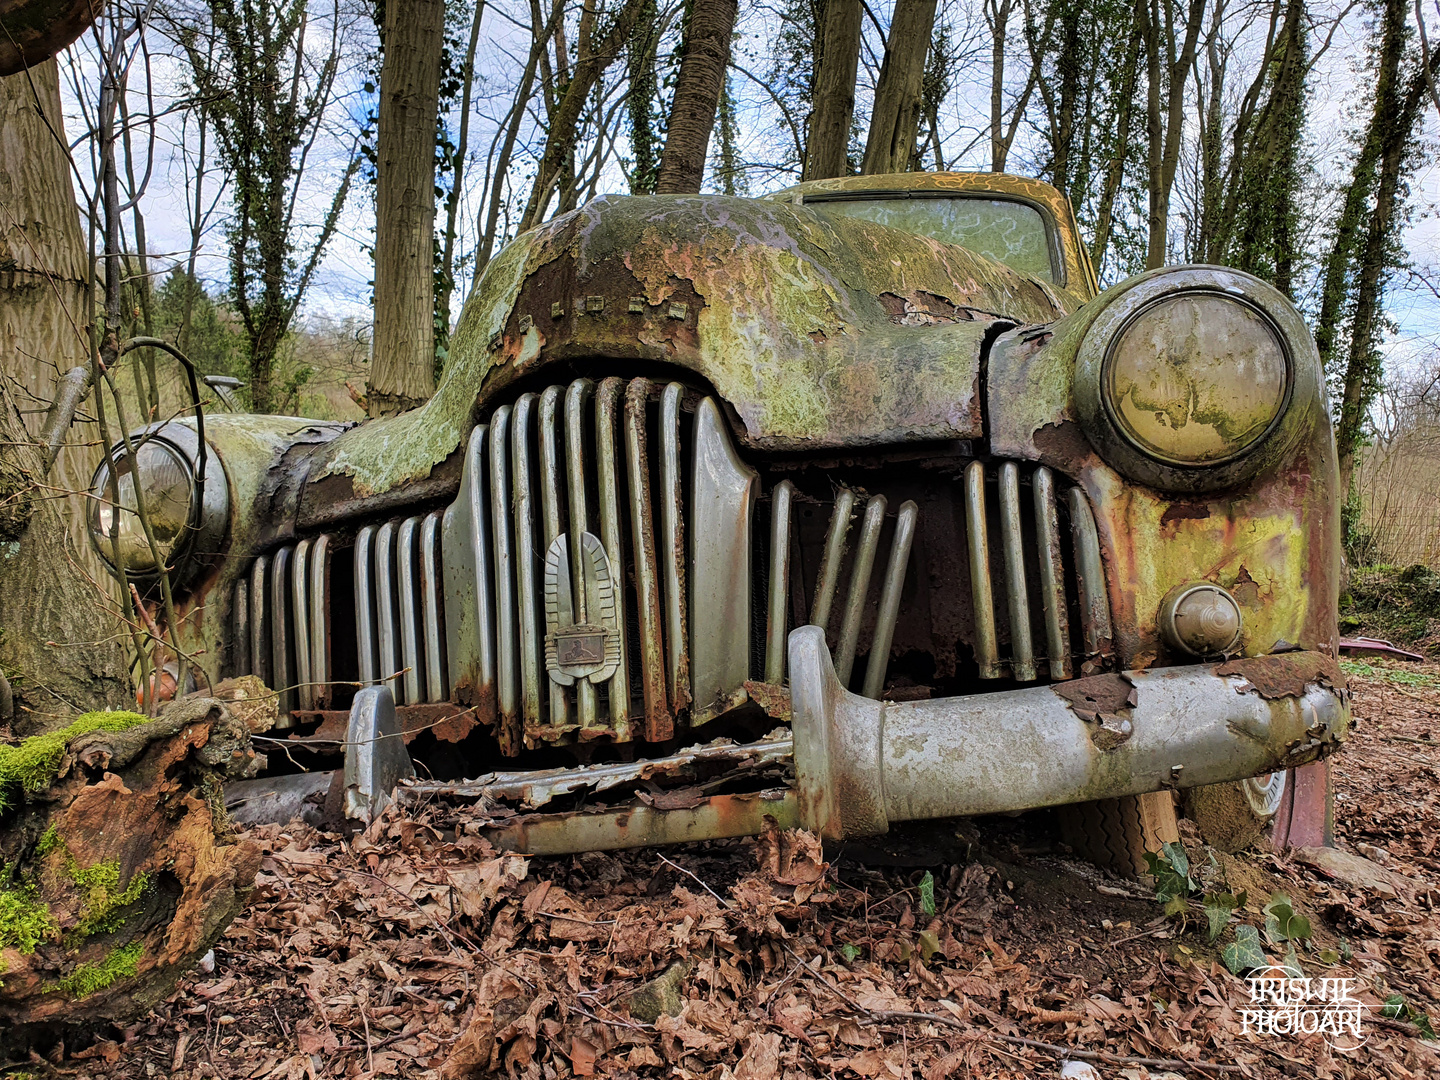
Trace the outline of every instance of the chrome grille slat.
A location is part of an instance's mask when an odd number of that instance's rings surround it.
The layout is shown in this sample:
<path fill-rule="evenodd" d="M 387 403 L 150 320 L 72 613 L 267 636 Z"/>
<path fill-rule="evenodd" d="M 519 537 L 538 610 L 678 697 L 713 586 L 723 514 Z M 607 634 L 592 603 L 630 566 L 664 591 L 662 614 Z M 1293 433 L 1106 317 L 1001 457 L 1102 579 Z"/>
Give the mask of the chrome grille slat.
<path fill-rule="evenodd" d="M 423 519 L 420 531 L 420 585 L 422 592 L 423 624 L 423 650 L 425 662 L 427 702 L 439 702 L 448 700 L 450 691 L 444 646 L 443 617 L 440 570 L 443 560 L 440 548 L 440 531 L 441 511 L 433 511 Z"/>
<path fill-rule="evenodd" d="M 414 704 L 427 700 L 426 667 L 422 654 L 422 635 L 419 578 L 417 565 L 419 518 L 412 517 L 404 520 L 398 528 L 396 536 L 396 566 L 397 598 L 402 669 L 403 703 Z"/>
<path fill-rule="evenodd" d="M 374 685 L 380 681 L 379 649 L 375 605 L 374 542 L 377 526 L 365 526 L 357 532 L 354 554 L 356 621 L 360 681 L 362 685 Z"/>
<path fill-rule="evenodd" d="M 310 608 L 308 595 L 310 559 L 312 543 L 309 539 L 298 542 L 294 549 L 291 577 L 291 603 L 296 681 L 295 696 L 298 708 L 307 710 L 314 708 L 314 687 L 311 673 L 310 622 L 308 615 Z"/>
<path fill-rule="evenodd" d="M 991 579 L 987 516 L 985 502 L 985 477 L 983 463 L 975 461 L 965 469 L 965 514 L 974 619 L 974 651 L 981 679 L 994 679 L 1001 677 Z"/>
<path fill-rule="evenodd" d="M 329 706 L 331 694 L 329 620 L 328 616 L 330 580 L 330 536 L 323 534 L 315 540 L 310 554 L 309 605 L 310 673 L 309 677 L 313 684 L 310 700 L 313 708 L 323 708 Z"/>
<path fill-rule="evenodd" d="M 459 494 L 455 502 L 443 512 L 441 534 L 445 596 L 446 657 L 449 677 L 458 698 L 467 703 L 482 706 L 481 720 L 493 721 L 495 700 L 495 653 L 491 556 L 487 540 L 490 508 L 486 495 L 488 426 L 481 425 L 473 430 L 468 441 Z"/>
<path fill-rule="evenodd" d="M 787 613 L 789 601 L 790 543 L 792 504 L 795 489 L 792 481 L 786 480 L 776 485 L 772 493 L 771 506 L 771 536 L 766 656 L 765 679 L 766 683 L 779 684 L 784 680 L 788 626 Z"/>
<path fill-rule="evenodd" d="M 851 677 L 862 617 L 864 613 L 874 561 L 883 525 L 887 502 L 884 496 L 876 494 L 867 501 L 862 521 L 860 540 L 857 545 L 835 657 L 836 672 L 842 685 L 848 686 Z"/>
<path fill-rule="evenodd" d="M 862 695 L 877 700 L 883 691 L 893 637 L 898 617 L 901 597 L 919 512 L 915 501 L 906 500 L 898 510 L 890 557 L 882 587 L 875 631 L 870 651 Z"/>
<path fill-rule="evenodd" d="M 1032 491 L 1034 502 L 1042 596 L 1050 676 L 1052 680 L 1061 681 L 1071 678 L 1073 670 L 1069 641 L 1069 629 L 1058 515 L 1053 476 L 1049 468 L 1037 467 L 1032 477 Z"/>
<path fill-rule="evenodd" d="M 661 635 L 660 595 L 654 535 L 646 435 L 646 410 L 649 388 L 647 380 L 635 379 L 627 387 L 625 402 L 626 456 L 637 597 L 642 685 L 646 722 L 646 738 L 653 740 L 669 738 L 673 731 L 673 715 L 667 700 L 663 645 Z"/>
<path fill-rule="evenodd" d="M 272 685 L 271 673 L 270 634 L 267 595 L 267 584 L 270 559 L 264 554 L 256 558 L 251 570 L 249 589 L 251 604 L 249 631 L 251 670 L 268 686 Z"/>
<path fill-rule="evenodd" d="M 395 524 L 387 521 L 377 530 L 374 548 L 374 583 L 376 591 L 378 658 L 377 681 L 389 684 L 396 704 L 405 704 L 403 680 L 398 677 L 403 665 L 401 661 L 398 623 L 395 610 Z"/>
<path fill-rule="evenodd" d="M 232 672 L 237 675 L 252 673 L 254 669 L 251 658 L 251 642 L 252 624 L 250 612 L 249 593 L 250 588 L 248 577 L 243 577 L 235 584 L 234 599 L 231 612 L 232 644 Z"/>
<path fill-rule="evenodd" d="M 524 730 L 529 731 L 541 723 L 542 700 L 540 659 L 542 647 L 539 612 L 540 594 L 536 573 L 543 564 L 543 555 L 535 547 L 533 492 L 535 485 L 531 468 L 530 437 L 537 399 L 534 393 L 526 393 L 515 402 L 511 417 L 511 455 L 514 538 L 515 598 L 517 612 L 519 683 L 521 698 L 521 714 Z"/>
<path fill-rule="evenodd" d="M 275 552 L 270 569 L 269 592 L 269 605 L 271 616 L 271 672 L 274 681 L 268 685 L 277 692 L 277 706 L 282 716 L 293 710 L 295 701 L 293 670 L 291 663 L 289 604 L 289 573 L 292 551 L 287 547 L 282 547 Z"/>
<path fill-rule="evenodd" d="M 682 567 L 686 551 L 684 538 L 680 459 L 680 408 L 684 387 L 672 381 L 662 391 L 660 429 L 660 488 L 661 534 L 659 544 L 663 578 L 662 596 L 664 605 L 668 668 L 667 679 L 672 710 L 679 710 L 690 702 L 689 655 L 687 636 L 685 593 L 685 572 Z"/>
<path fill-rule="evenodd" d="M 569 524 L 568 551 L 570 559 L 573 611 L 578 622 L 589 622 L 583 565 L 584 554 L 581 536 L 590 529 L 585 481 L 586 463 L 584 432 L 585 406 L 592 393 L 593 385 L 589 379 L 577 379 L 570 384 L 565 395 L 565 423 Z M 582 728 L 591 728 L 597 725 L 596 686 L 587 679 L 580 679 L 576 685 L 577 720 Z"/>
<path fill-rule="evenodd" d="M 1005 585 L 1008 601 L 1011 647 L 1011 674 L 1016 681 L 1029 682 L 1036 678 L 1027 583 L 1025 573 L 1019 489 L 1019 467 L 1013 462 L 1004 462 L 999 470 L 1000 522 L 1001 543 L 1004 555 Z"/>
<path fill-rule="evenodd" d="M 542 545 L 537 553 L 538 564 L 542 565 L 551 545 L 562 533 L 561 509 L 562 505 L 558 426 L 562 389 L 558 386 L 549 386 L 541 394 L 539 400 L 538 434 L 539 486 L 541 501 Z M 549 705 L 550 724 L 556 728 L 569 725 L 569 703 L 563 688 L 546 674 L 546 694 Z"/>
<path fill-rule="evenodd" d="M 490 427 L 490 497 L 494 562 L 496 649 L 496 696 L 500 738 L 503 745 L 515 752 L 519 746 L 519 718 L 517 708 L 517 635 L 515 617 L 509 505 L 508 454 L 511 408 L 503 405 L 492 416 Z"/>
<path fill-rule="evenodd" d="M 1081 674 L 1090 674 L 1092 666 L 1109 656 L 1113 639 L 1106 586 L 1097 530 L 1088 499 L 1078 487 L 1072 487 L 1068 496 L 1075 555 L 1075 563 L 1080 605 L 1084 658 Z"/>
<path fill-rule="evenodd" d="M 726 712 L 744 700 L 744 684 L 749 677 L 751 643 L 751 539 L 758 474 L 741 459 L 732 446 L 721 413 L 713 400 L 706 398 L 699 402 L 694 413 L 690 521 L 691 541 L 688 608 L 695 623 L 688 644 L 692 724 L 700 724 Z"/>
<path fill-rule="evenodd" d="M 597 481 L 601 538 L 608 559 L 618 575 L 620 587 L 616 591 L 616 609 L 620 638 L 620 661 L 615 675 L 609 682 L 609 698 L 611 723 L 619 739 L 628 738 L 628 721 L 630 705 L 626 611 L 621 530 L 621 515 L 618 492 L 616 426 L 619 421 L 619 403 L 625 383 L 617 378 L 608 378 L 601 383 L 596 398 Z"/>
<path fill-rule="evenodd" d="M 811 613 L 810 623 L 827 629 L 838 582 L 839 574 L 845 551 L 845 543 L 851 524 L 856 499 L 854 493 L 847 488 L 837 492 Z"/>

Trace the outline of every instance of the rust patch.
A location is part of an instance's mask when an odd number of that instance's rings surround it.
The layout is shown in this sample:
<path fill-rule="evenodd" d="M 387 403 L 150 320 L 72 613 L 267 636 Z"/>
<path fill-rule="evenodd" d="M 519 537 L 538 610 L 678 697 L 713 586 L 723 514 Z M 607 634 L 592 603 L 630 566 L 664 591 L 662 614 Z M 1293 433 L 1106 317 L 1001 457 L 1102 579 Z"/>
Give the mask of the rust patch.
<path fill-rule="evenodd" d="M 438 740 L 451 743 L 460 743 L 479 725 L 472 709 L 452 703 L 428 703 L 396 706 L 396 718 L 407 744 L 423 731 L 432 731 Z M 289 737 L 285 742 L 294 745 L 314 744 L 318 748 L 344 744 L 348 732 L 349 712 L 345 710 L 295 710 L 292 715 L 301 722 L 321 721 L 319 727 L 309 735 Z"/>
<path fill-rule="evenodd" d="M 792 716 L 791 693 L 787 686 L 755 681 L 746 681 L 743 686 L 750 699 L 762 708 L 767 715 L 785 724 L 790 724 Z"/>
<path fill-rule="evenodd" d="M 1062 698 L 1076 714 L 1089 721 L 1094 721 L 1102 715 L 1113 715 L 1133 707 L 1136 703 L 1134 687 L 1122 673 L 1106 673 L 1054 684 L 1051 688 L 1054 693 Z"/>
<path fill-rule="evenodd" d="M 1282 654 L 1236 660 L 1214 667 L 1214 674 L 1222 676 L 1240 676 L 1248 682 L 1248 688 L 1268 700 L 1286 697 L 1302 697 L 1308 685 L 1319 683 L 1342 691 L 1346 686 L 1346 681 L 1335 658 L 1318 652 L 1293 652 Z"/>
<path fill-rule="evenodd" d="M 1182 502 L 1174 502 L 1165 510 L 1160 519 L 1160 524 L 1162 528 L 1183 520 L 1204 520 L 1211 516 L 1210 509 L 1206 506 Z"/>

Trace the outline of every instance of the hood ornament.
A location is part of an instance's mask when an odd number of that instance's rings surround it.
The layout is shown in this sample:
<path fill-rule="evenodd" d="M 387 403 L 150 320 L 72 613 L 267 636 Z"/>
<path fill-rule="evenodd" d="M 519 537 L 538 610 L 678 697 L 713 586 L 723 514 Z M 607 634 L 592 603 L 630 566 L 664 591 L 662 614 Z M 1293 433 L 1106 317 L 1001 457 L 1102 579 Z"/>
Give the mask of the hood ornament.
<path fill-rule="evenodd" d="M 568 686 L 585 679 L 598 685 L 614 676 L 620 661 L 620 631 L 615 602 L 616 581 L 601 541 L 590 532 L 580 533 L 578 558 L 571 559 L 567 535 L 557 536 L 547 550 L 544 573 L 545 657 L 548 674 L 557 683 Z M 574 582 L 572 568 L 580 579 Z"/>

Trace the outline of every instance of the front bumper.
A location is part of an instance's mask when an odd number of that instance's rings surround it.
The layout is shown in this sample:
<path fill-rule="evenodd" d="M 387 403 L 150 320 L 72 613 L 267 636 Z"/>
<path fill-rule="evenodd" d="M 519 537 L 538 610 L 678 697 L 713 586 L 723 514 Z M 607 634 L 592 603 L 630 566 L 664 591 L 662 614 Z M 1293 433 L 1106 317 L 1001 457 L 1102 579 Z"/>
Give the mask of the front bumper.
<path fill-rule="evenodd" d="M 1347 736 L 1350 720 L 1348 695 L 1313 674 L 1331 666 L 1320 654 L 1292 653 L 1273 658 L 1258 686 L 1241 674 L 1217 674 L 1229 665 L 1201 665 L 1129 672 L 1007 692 L 899 704 L 860 698 L 841 687 L 819 627 L 801 627 L 789 637 L 794 746 L 800 821 L 830 839 L 884 833 L 891 822 L 1015 811 L 1237 780 L 1304 764 L 1331 753 Z"/>
<path fill-rule="evenodd" d="M 393 796 L 406 806 L 438 799 L 471 802 L 467 821 L 499 848 L 546 856 L 759 834 L 771 820 L 781 827 L 804 827 L 832 839 L 885 833 L 892 822 L 1007 812 L 1231 781 L 1306 764 L 1336 750 L 1349 732 L 1350 703 L 1334 661 L 1320 653 L 1299 652 L 1222 664 L 1108 674 L 1008 692 L 904 703 L 864 699 L 841 687 L 821 628 L 806 625 L 788 636 L 792 735 L 739 746 L 723 742 L 682 750 L 668 757 L 534 772 L 502 772 L 459 783 L 401 779 L 412 774 L 395 730 L 388 688 L 370 688 L 358 696 L 349 727 L 344 778 L 346 814 L 368 822 Z M 698 766 L 730 763 L 738 776 L 751 766 L 781 766 L 793 757 L 795 784 L 701 796 L 697 787 L 677 790 L 669 801 L 639 789 L 657 777 L 694 778 Z M 633 801 L 585 806 L 588 797 L 628 789 L 638 792 Z M 555 811 L 549 803 L 580 794 L 581 809 Z M 235 784 L 231 802 L 245 795 Z"/>

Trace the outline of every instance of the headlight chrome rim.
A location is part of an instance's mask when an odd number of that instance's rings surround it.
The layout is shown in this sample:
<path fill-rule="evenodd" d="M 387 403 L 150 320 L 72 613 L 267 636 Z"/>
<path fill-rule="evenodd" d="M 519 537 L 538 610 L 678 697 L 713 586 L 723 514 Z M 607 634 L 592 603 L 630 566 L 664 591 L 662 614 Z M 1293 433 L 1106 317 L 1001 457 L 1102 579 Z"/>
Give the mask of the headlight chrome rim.
<path fill-rule="evenodd" d="M 1145 272 L 1110 289 L 1093 303 L 1098 311 L 1086 321 L 1077 350 L 1073 387 L 1076 414 L 1087 437 L 1105 462 L 1130 480 L 1167 492 L 1204 493 L 1232 488 L 1285 458 L 1323 417 L 1319 358 L 1305 322 L 1291 302 L 1272 286 L 1246 273 L 1221 267 L 1190 265 Z M 1286 376 L 1280 407 L 1261 435 L 1235 453 L 1200 463 L 1176 460 L 1137 445 L 1106 401 L 1106 362 L 1124 331 L 1160 303 L 1188 295 L 1208 295 L 1232 302 L 1257 315 L 1276 340 L 1285 362 Z"/>
<path fill-rule="evenodd" d="M 146 446 L 159 448 L 173 459 L 189 479 L 187 519 L 170 546 L 164 566 L 125 566 L 125 578 L 147 588 L 158 582 L 162 573 L 170 574 L 172 588 L 181 588 L 208 557 L 220 553 L 229 524 L 230 501 L 227 476 L 217 454 L 209 446 L 205 455 L 202 498 L 196 500 L 196 466 L 200 441 L 194 429 L 182 423 L 171 421 L 150 426 L 130 434 L 130 443 L 138 456 Z M 112 575 L 119 577 L 111 533 L 101 530 L 101 515 L 107 507 L 113 512 L 135 514 L 123 506 L 118 512 L 111 504 L 111 479 L 127 456 L 123 439 L 111 448 L 94 472 L 89 490 L 95 506 L 87 520 L 87 531 L 93 546 Z M 147 514 L 155 512 L 147 498 Z"/>

